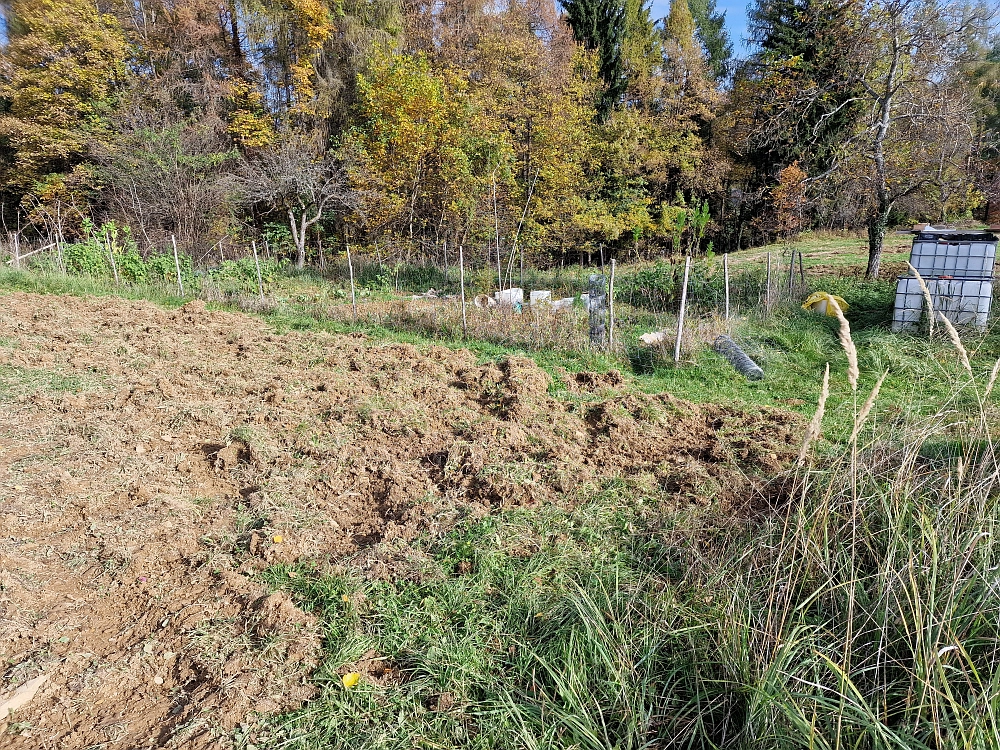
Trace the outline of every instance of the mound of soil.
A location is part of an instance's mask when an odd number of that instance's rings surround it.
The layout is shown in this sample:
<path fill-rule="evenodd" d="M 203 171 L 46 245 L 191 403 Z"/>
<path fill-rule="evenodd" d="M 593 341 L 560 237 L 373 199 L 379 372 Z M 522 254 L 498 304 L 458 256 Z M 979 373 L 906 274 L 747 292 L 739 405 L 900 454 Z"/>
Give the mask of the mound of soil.
<path fill-rule="evenodd" d="M 30 704 L 0 722 L 0 748 L 225 747 L 227 733 L 250 717 L 294 708 L 314 694 L 309 676 L 319 657 L 318 625 L 283 594 L 269 594 L 256 575 L 269 564 L 307 559 L 340 559 L 446 529 L 466 517 L 513 505 L 576 501 L 615 478 L 624 478 L 652 499 L 667 504 L 743 502 L 791 459 L 798 421 L 789 412 L 692 405 L 669 396 L 623 395 L 620 375 L 574 375 L 556 389 L 547 373 L 525 358 L 480 364 L 469 351 L 373 342 L 361 335 L 277 334 L 256 318 L 214 311 L 195 301 L 171 312 L 144 302 L 10 294 L 0 310 L 0 665 L 0 697 L 42 673 L 49 677 Z M 397 575 L 390 564 L 368 570 L 369 575 Z"/>

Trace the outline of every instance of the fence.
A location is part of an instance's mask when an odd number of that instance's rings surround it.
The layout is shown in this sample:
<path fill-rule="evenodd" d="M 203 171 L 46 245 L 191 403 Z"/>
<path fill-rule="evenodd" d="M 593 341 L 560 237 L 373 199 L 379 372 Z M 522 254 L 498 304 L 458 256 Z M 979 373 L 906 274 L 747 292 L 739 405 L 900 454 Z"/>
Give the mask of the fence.
<path fill-rule="evenodd" d="M 160 294 L 186 295 L 255 312 L 286 310 L 351 325 L 357 323 L 409 331 L 433 338 L 450 339 L 465 337 L 515 347 L 593 352 L 587 306 L 583 300 L 591 274 L 601 275 L 602 267 L 524 268 L 525 290 L 548 290 L 553 299 L 573 297 L 574 303 L 564 307 L 548 304 L 478 308 L 472 303 L 476 295 L 492 295 L 497 289 L 497 268 L 460 263 L 456 256 L 448 267 L 387 265 L 369 256 L 353 254 L 350 268 L 345 256 L 327 260 L 325 271 L 299 275 L 251 246 L 240 260 L 225 261 L 216 267 L 195 270 L 190 256 L 169 252 L 146 257 L 147 275 L 138 283 L 119 262 L 119 286 L 148 287 Z M 676 341 L 681 340 L 680 358 L 733 330 L 734 319 L 764 315 L 802 299 L 809 281 L 800 253 L 791 248 L 754 261 L 721 257 L 693 258 L 688 272 L 686 319 L 678 338 L 678 315 L 684 284 L 684 259 L 617 268 L 612 296 L 614 340 L 609 348 L 614 355 L 635 357 L 640 334 L 659 333 L 659 342 L 652 347 L 656 356 L 671 359 Z M 6 266 L 65 272 L 66 264 L 60 247 L 30 249 L 0 245 L 7 253 Z M 93 274 L 113 284 L 108 268 Z M 356 295 L 352 304 L 350 281 L 353 274 Z M 610 277 L 610 266 L 604 265 L 605 277 Z M 463 280 L 466 305 L 462 304 Z"/>

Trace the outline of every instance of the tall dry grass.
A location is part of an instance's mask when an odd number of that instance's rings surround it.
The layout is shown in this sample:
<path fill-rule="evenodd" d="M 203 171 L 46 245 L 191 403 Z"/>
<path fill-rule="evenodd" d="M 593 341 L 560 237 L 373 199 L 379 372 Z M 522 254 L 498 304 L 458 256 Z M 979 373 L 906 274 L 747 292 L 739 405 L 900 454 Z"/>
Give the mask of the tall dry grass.
<path fill-rule="evenodd" d="M 856 415 L 849 447 L 799 478 L 802 486 L 785 511 L 731 549 L 729 564 L 719 567 L 719 575 L 738 582 L 731 587 L 726 619 L 731 658 L 743 665 L 749 693 L 743 747 L 782 748 L 859 748 L 982 749 L 1000 747 L 1000 481 L 1000 466 L 990 428 L 997 414 L 989 399 L 1000 365 L 984 377 L 976 377 L 957 332 L 945 323 L 968 379 L 956 378 L 952 394 L 932 417 L 914 423 L 865 429 L 885 374 Z M 823 397 L 800 454 L 800 463 L 823 418 Z"/>

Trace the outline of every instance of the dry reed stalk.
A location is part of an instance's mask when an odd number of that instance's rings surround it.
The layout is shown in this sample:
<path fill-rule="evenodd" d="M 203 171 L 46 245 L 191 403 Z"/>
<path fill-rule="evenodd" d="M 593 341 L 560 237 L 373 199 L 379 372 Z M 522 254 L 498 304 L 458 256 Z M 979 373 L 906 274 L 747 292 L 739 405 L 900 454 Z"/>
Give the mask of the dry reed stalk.
<path fill-rule="evenodd" d="M 955 347 L 962 365 L 968 374 L 973 378 L 973 373 L 967 351 L 961 341 L 958 333 L 951 321 L 942 313 L 938 312 L 938 316 L 944 326 L 949 338 Z"/>
<path fill-rule="evenodd" d="M 996 382 L 997 378 L 1000 373 L 1000 360 L 999 358 L 992 369 L 988 382 L 983 395 L 983 401 L 989 398 L 989 396 Z"/>
<path fill-rule="evenodd" d="M 850 440 L 851 444 L 855 442 L 863 425 L 872 409 L 877 398 L 881 387 L 888 374 L 888 369 L 881 376 L 875 385 L 862 407 L 855 420 Z"/>
<path fill-rule="evenodd" d="M 932 297 L 928 287 L 920 274 L 914 266 L 908 262 L 907 264 L 910 270 L 914 275 L 917 280 L 928 309 L 929 331 L 929 337 L 932 338 L 934 329 L 934 311 Z"/>
<path fill-rule="evenodd" d="M 800 449 L 797 461 L 797 465 L 802 466 L 805 462 L 811 443 L 820 435 L 825 408 L 825 404 L 829 394 L 829 363 L 827 363 L 825 370 L 821 391 L 816 410 L 806 429 L 802 445 Z"/>
<path fill-rule="evenodd" d="M 839 305 L 836 300 L 831 298 L 829 304 L 833 306 L 833 309 L 840 325 L 838 333 L 838 338 L 847 357 L 848 363 L 848 367 L 847 376 L 853 392 L 856 391 L 859 377 L 859 371 L 857 351 L 851 335 L 850 326 Z"/>

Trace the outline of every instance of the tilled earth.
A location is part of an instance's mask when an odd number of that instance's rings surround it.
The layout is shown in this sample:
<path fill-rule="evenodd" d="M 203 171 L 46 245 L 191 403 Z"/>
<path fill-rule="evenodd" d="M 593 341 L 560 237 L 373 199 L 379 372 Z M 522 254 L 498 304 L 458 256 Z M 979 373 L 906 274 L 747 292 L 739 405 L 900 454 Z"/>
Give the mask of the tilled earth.
<path fill-rule="evenodd" d="M 779 409 L 748 412 L 715 405 L 693 405 L 667 395 L 633 396 L 618 373 L 551 376 L 524 358 L 481 363 L 469 351 L 369 341 L 363 335 L 279 334 L 254 317 L 209 310 L 198 301 L 172 311 L 124 299 L 41 296 L 16 293 L 0 297 L 0 705 L 37 676 L 45 678 L 33 700 L 0 721 L 0 748 L 226 747 L 228 732 L 249 718 L 295 708 L 315 692 L 308 678 L 321 652 L 317 622 L 281 593 L 270 594 L 257 575 L 270 564 L 304 559 L 354 561 L 372 576 L 397 576 L 391 557 L 376 552 L 507 506 L 572 501 L 621 476 L 662 505 L 747 503 L 788 463 L 798 431 L 798 418 Z"/>

